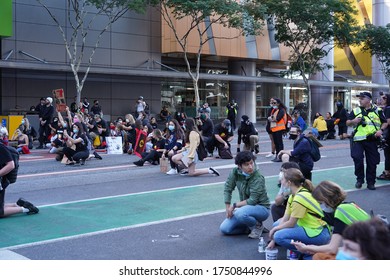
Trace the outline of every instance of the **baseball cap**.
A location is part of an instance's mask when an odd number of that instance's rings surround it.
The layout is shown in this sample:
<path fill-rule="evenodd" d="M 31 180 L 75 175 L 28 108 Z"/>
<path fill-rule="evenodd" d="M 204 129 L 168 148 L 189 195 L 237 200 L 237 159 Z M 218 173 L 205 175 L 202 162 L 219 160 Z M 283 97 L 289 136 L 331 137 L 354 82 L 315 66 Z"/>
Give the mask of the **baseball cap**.
<path fill-rule="evenodd" d="M 47 97 L 46 100 L 48 100 L 51 104 L 53 101 L 53 99 L 51 97 Z"/>
<path fill-rule="evenodd" d="M 372 99 L 372 97 L 371 93 L 367 92 L 361 92 L 357 95 L 356 96 L 356 97 L 360 97 L 367 98 L 365 97 Z"/>
<path fill-rule="evenodd" d="M 229 119 L 225 119 L 223 122 L 223 123 L 228 129 L 231 125 L 231 123 Z"/>
<path fill-rule="evenodd" d="M 139 96 L 139 99 L 143 99 L 143 96 Z"/>

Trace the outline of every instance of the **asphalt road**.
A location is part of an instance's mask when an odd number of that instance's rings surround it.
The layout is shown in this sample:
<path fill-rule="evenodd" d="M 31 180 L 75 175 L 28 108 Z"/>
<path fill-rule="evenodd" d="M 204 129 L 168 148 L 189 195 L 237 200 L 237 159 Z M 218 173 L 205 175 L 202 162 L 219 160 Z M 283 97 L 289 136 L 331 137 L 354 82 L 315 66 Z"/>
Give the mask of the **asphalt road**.
<path fill-rule="evenodd" d="M 257 253 L 257 241 L 243 236 L 222 236 L 219 231 L 219 225 L 224 218 L 223 183 L 234 164 L 232 160 L 208 159 L 199 164 L 199 168 L 216 167 L 221 173 L 220 177 L 206 175 L 194 178 L 177 175 L 169 176 L 160 172 L 158 166 L 147 165 L 138 168 L 131 163 L 138 159 L 133 155 L 104 155 L 101 161 L 93 159 L 82 166 L 66 166 L 55 161 L 52 156 L 43 151 L 34 150 L 32 154 L 22 156 L 18 181 L 7 190 L 6 201 L 11 202 L 24 197 L 40 207 L 40 213 L 34 216 L 18 215 L 0 220 L 0 228 L 3 237 L 0 241 L 0 259 L 69 260 L 118 260 L 122 259 L 147 260 L 157 259 L 166 260 L 193 260 L 264 259 L 263 255 Z M 313 179 L 314 184 L 326 179 L 336 181 L 348 191 L 348 200 L 357 202 L 362 208 L 390 217 L 390 208 L 388 204 L 390 188 L 385 181 L 378 182 L 376 191 L 354 189 L 353 163 L 349 155 L 349 142 L 340 140 L 322 141 L 324 146 L 321 150 L 322 159 L 315 164 Z M 269 195 L 272 200 L 277 191 L 276 182 L 281 163 L 274 163 L 264 156 L 271 150 L 267 134 L 260 133 L 260 153 L 257 157 L 257 165 L 266 178 Z M 292 141 L 284 139 L 285 148 L 291 148 Z M 383 162 L 376 173 L 383 172 Z M 268 228 L 271 224 L 270 217 L 266 223 Z"/>

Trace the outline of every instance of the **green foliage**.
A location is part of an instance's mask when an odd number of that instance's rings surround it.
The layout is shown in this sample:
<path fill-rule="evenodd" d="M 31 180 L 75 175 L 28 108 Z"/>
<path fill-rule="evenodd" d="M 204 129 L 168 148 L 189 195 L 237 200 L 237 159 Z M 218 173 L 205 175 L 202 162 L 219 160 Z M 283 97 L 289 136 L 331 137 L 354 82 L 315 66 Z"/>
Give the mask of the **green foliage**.
<path fill-rule="evenodd" d="M 386 27 L 370 25 L 366 25 L 364 29 L 360 32 L 360 37 L 363 43 L 362 51 L 368 52 L 372 55 L 375 55 L 380 64 L 382 69 L 381 69 L 387 80 L 390 81 L 390 23 Z"/>
<path fill-rule="evenodd" d="M 86 2 L 93 6 L 94 6 L 99 10 L 111 11 L 116 9 L 119 8 L 126 7 L 130 10 L 136 11 L 138 13 L 145 13 L 146 8 L 151 4 L 149 3 L 154 1 L 143 0 L 86 0 Z"/>
<path fill-rule="evenodd" d="M 356 12 L 351 4 L 349 0 L 296 0 L 282 1 L 266 0 L 261 2 L 267 6 L 267 13 L 273 21 L 277 32 L 275 36 L 276 41 L 283 44 L 291 49 L 290 61 L 291 65 L 290 72 L 295 71 L 299 71 L 302 75 L 307 74 L 311 75 L 324 69 L 331 67 L 331 65 L 319 62 L 325 57 L 334 46 L 344 46 L 356 43 L 356 36 L 359 30 L 357 23 L 353 16 Z"/>

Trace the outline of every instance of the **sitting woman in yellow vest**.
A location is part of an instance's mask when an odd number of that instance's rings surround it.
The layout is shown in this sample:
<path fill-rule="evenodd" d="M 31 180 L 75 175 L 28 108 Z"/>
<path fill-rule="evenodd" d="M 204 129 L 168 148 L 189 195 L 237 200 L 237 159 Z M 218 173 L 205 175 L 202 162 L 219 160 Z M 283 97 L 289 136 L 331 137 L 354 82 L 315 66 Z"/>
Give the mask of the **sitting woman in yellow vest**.
<path fill-rule="evenodd" d="M 318 260 L 331 259 L 335 259 L 338 250 L 342 243 L 342 233 L 347 226 L 355 222 L 369 220 L 371 216 L 353 202 L 349 203 L 344 202 L 346 194 L 342 188 L 334 182 L 328 181 L 323 181 L 316 187 L 312 193 L 312 195 L 320 204 L 325 216 L 324 219 L 327 223 L 333 227 L 333 230 L 330 242 L 328 244 L 319 246 L 315 245 L 307 245 L 302 242 L 294 241 L 293 243 L 300 252 L 308 254 L 314 254 L 313 259 Z"/>
<path fill-rule="evenodd" d="M 286 210 L 284 216 L 275 223 L 269 234 L 271 241 L 267 247 L 272 249 L 275 245 L 279 245 L 297 253 L 299 258 L 308 259 L 312 258 L 312 254 L 301 254 L 292 243 L 296 240 L 306 244 L 323 245 L 328 243 L 330 239 L 330 232 L 326 223 L 323 219 L 324 215 L 319 203 L 313 197 L 311 193 L 313 186 L 311 182 L 305 178 L 299 169 L 292 168 L 284 171 L 281 183 L 282 188 L 291 188 L 291 194 L 288 200 Z"/>

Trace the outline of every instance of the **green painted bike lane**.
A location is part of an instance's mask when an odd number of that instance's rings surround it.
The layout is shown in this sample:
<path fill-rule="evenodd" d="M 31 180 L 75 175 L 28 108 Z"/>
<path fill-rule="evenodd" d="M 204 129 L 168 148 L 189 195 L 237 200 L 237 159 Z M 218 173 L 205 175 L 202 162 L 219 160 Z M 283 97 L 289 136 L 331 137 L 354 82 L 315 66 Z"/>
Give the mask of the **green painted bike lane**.
<path fill-rule="evenodd" d="M 125 195 L 84 201 L 66 203 L 48 206 L 41 206 L 39 215 L 17 215 L 0 219 L 1 236 L 0 241 L 0 248 L 5 248 L 20 245 L 106 231 L 178 218 L 211 213 L 224 210 L 223 197 L 223 182 L 214 184 L 203 185 Z M 355 181 L 352 167 L 341 167 L 336 169 L 320 170 L 313 173 L 313 184 L 326 180 L 335 181 L 345 189 L 353 189 Z M 277 176 L 266 177 L 267 192 L 272 201 L 278 191 L 277 182 Z M 238 200 L 237 191 L 233 199 Z M 377 186 L 386 183 L 378 181 Z"/>

